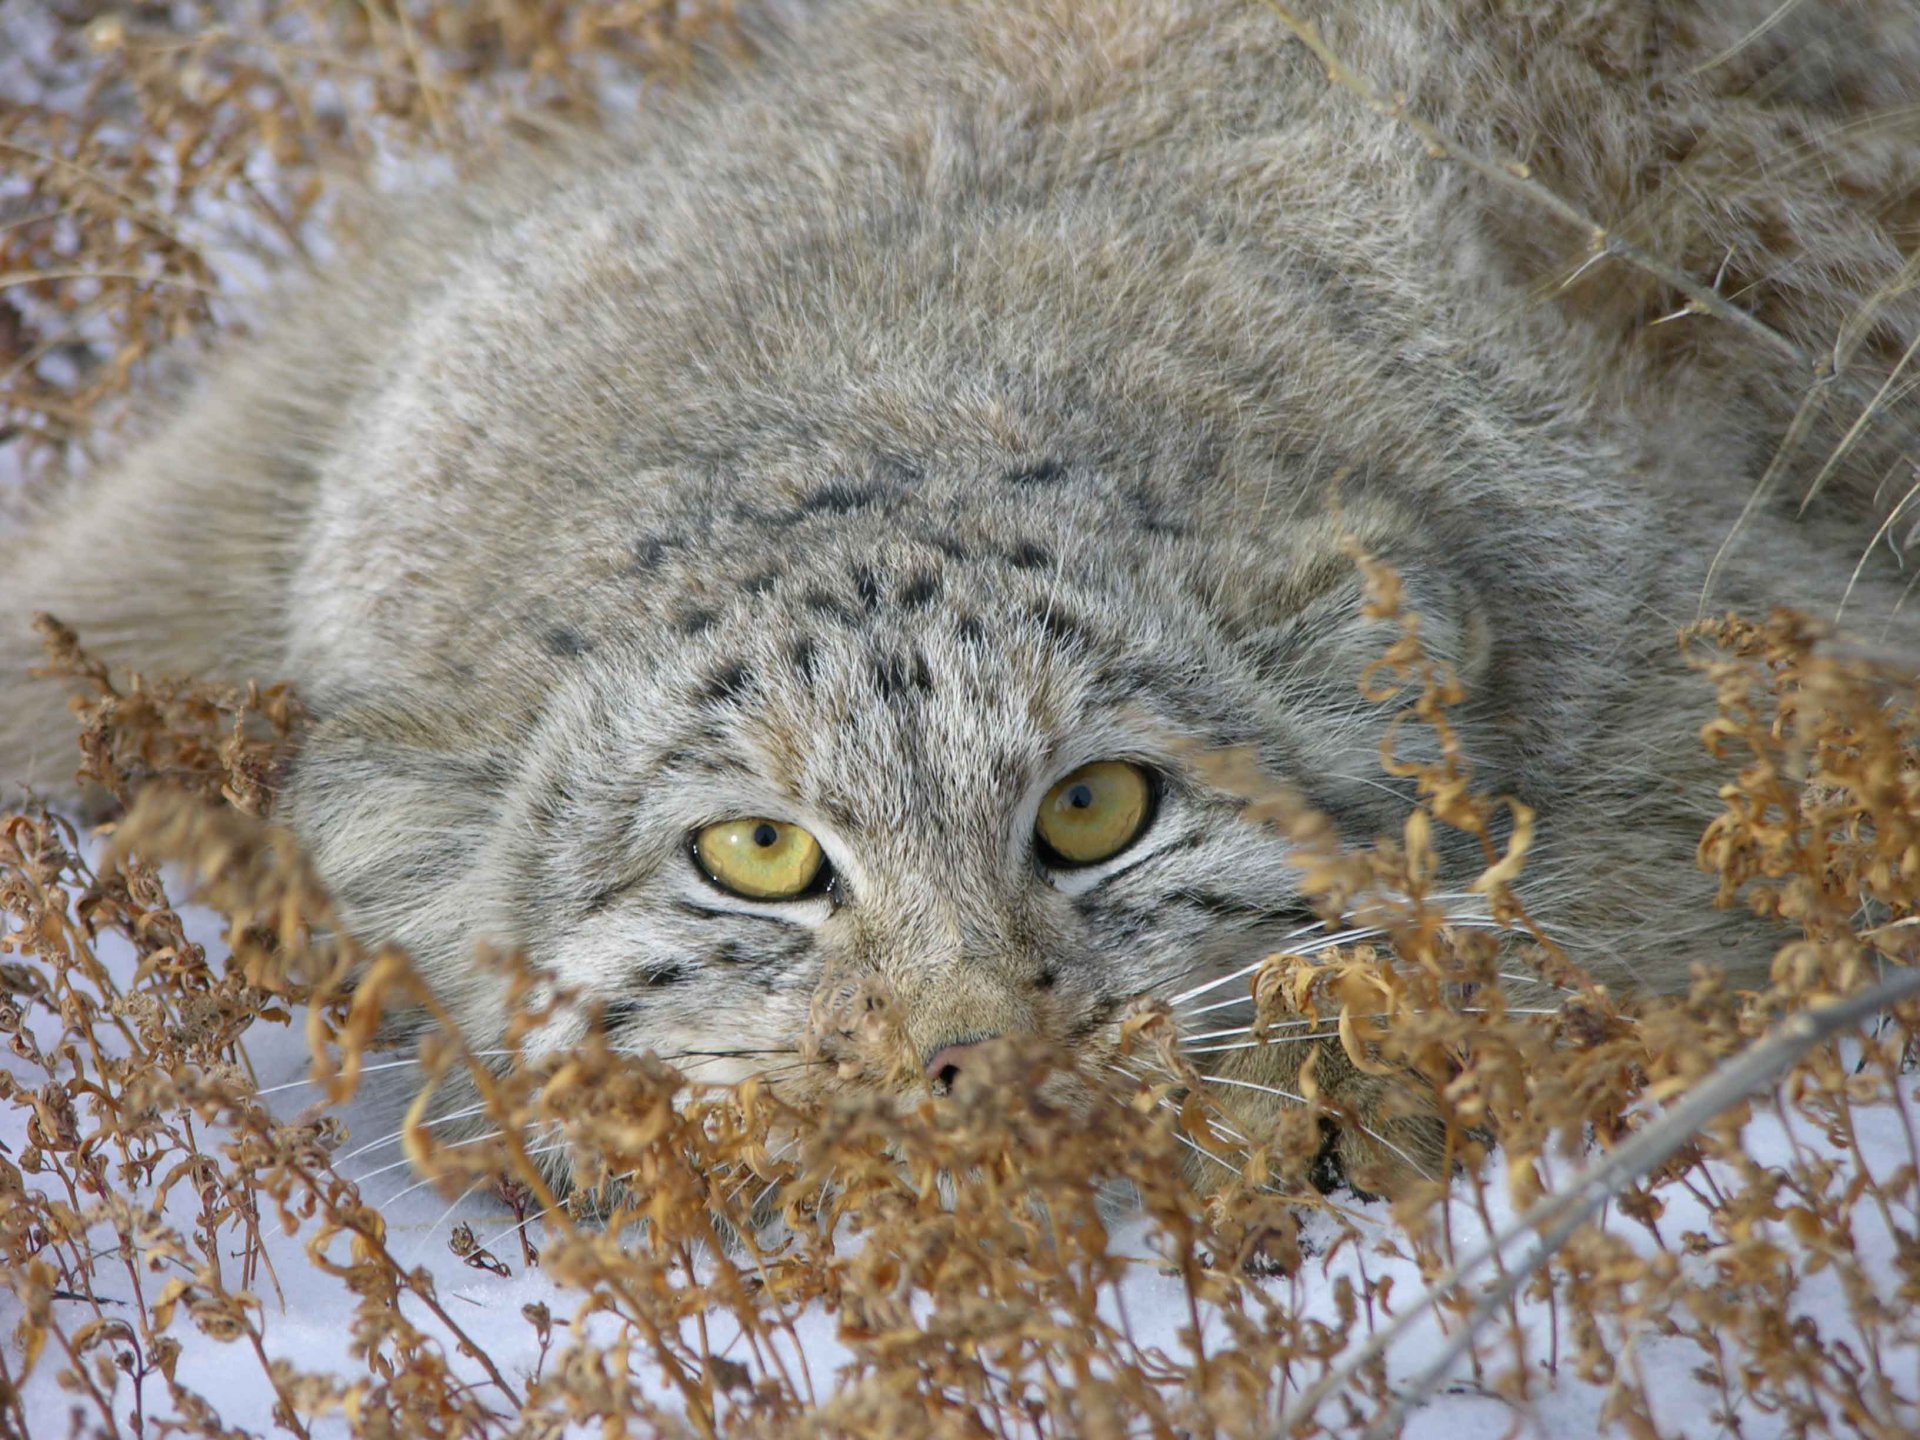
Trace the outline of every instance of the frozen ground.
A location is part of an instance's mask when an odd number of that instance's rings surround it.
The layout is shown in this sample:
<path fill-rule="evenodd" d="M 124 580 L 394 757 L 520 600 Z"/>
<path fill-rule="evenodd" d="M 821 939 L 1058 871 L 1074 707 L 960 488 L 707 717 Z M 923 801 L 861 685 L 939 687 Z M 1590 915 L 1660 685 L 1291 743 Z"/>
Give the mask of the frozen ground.
<path fill-rule="evenodd" d="M 510 1218 L 497 1202 L 477 1198 L 452 1206 L 414 1179 L 393 1145 L 378 1142 L 394 1128 L 388 1117 L 410 1082 L 402 1068 L 370 1076 L 364 1094 L 344 1111 L 353 1135 L 340 1154 L 372 1146 L 337 1168 L 363 1180 L 362 1193 L 385 1211 L 394 1252 L 405 1264 L 430 1266 L 445 1303 L 513 1381 L 531 1373 L 539 1348 L 521 1307 L 543 1301 L 564 1322 L 578 1303 L 537 1269 L 521 1265 Z M 348 1335 L 354 1302 L 341 1283 L 308 1263 L 300 1234 L 280 1234 L 269 1249 L 277 1285 L 259 1285 L 266 1350 L 308 1371 L 358 1372 Z M 1530 1413 L 1486 1395 L 1464 1370 L 1448 1389 L 1412 1415 L 1406 1434 L 1431 1440 L 1491 1440 L 1516 1433 L 1561 1436 L 1605 1434 L 1606 1389 L 1541 1370 Z M 1628 1339 L 1622 1360 L 1656 1399 L 1663 1433 L 1688 1436 L 1739 1435 L 1754 1440 L 1795 1433 L 1782 1419 L 1748 1410 L 1738 1414 L 1738 1429 L 1716 1418 L 1720 1398 L 1693 1376 L 1703 1357 L 1692 1341 L 1659 1334 L 1652 1323 Z M 274 1430 L 272 1390 L 245 1346 L 216 1344 L 195 1330 L 182 1312 L 171 1329 L 183 1345 L 178 1380 L 214 1404 L 225 1423 L 259 1435 Z M 1387 1253 L 1396 1234 L 1379 1205 L 1355 1205 L 1354 1214 L 1383 1244 L 1370 1252 L 1351 1246 L 1311 1257 L 1294 1281 L 1276 1280 L 1293 1304 L 1330 1318 L 1333 1281 L 1344 1273 L 1359 1287 L 1391 1278 L 1397 1306 L 1404 1308 L 1423 1286 L 1415 1265 Z M 1180 1354 L 1188 1314 L 1185 1288 L 1152 1264 L 1152 1237 L 1136 1222 L 1119 1231 L 1119 1244 L 1141 1258 L 1117 1296 L 1142 1343 Z M 256 1028 L 248 1051 L 277 1111 L 292 1116 L 308 1102 L 298 1025 L 290 1029 Z M 27 1420 L 36 1439 L 67 1434 L 77 1399 L 53 1383 L 60 1359 L 50 1352 L 24 1386 Z M 1852 1329 L 1840 1283 L 1829 1273 L 1804 1276 L 1797 1309 L 1809 1326 L 1804 1343 L 1827 1343 Z M 1864 1198 L 1857 1210 L 1854 1239 L 1869 1275 L 1885 1277 L 1884 1301 L 1896 1306 L 1896 1237 L 1877 1208 Z M 812 1312 L 798 1318 L 802 1363 L 823 1392 L 846 1357 L 830 1316 Z M 1759 1161 L 1776 1164 L 1824 1148 L 1818 1137 L 1765 1117 L 1748 1125 L 1745 1148 Z M 1890 1173 L 1907 1155 L 1893 1111 L 1856 1111 L 1866 1153 Z M 463 1220 L 513 1271 L 504 1277 L 469 1268 L 447 1249 L 450 1230 Z M 1393 1350 L 1392 1372 L 1402 1378 L 1424 1369 L 1442 1338 L 1430 1324 L 1410 1334 Z M 1711 1227 L 1682 1193 L 1670 1190 L 1661 1229 L 1668 1238 Z M 1544 1366 L 1549 1318 L 1544 1303 L 1525 1302 L 1521 1321 L 1535 1336 L 1535 1364 Z M 0 1144 L 16 1157 L 25 1141 L 22 1109 L 0 1108 Z M 1464 1204 L 1454 1219 L 1463 1252 L 1471 1251 L 1482 1230 Z M 193 937 L 218 950 L 215 916 L 189 910 Z M 1641 1227 L 1617 1219 L 1611 1227 L 1645 1252 L 1655 1243 Z M 21 1314 L 12 1295 L 0 1290 L 0 1329 L 10 1333 Z M 164 1412 L 165 1389 L 153 1380 L 145 1397 L 149 1418 Z M 643 1359 L 636 1359 L 632 1382 L 652 1390 L 660 1384 Z M 316 1426 L 315 1435 L 348 1434 L 347 1422 L 337 1417 Z M 1776 1225 L 1778 1243 L 1791 1253 L 1795 1247 L 1784 1226 Z M 1894 1365 L 1917 1366 L 1920 1355 L 1889 1355 Z M 11 1345 L 10 1367 L 18 1374 L 19 1350 Z M 11 1071 L 26 1081 L 25 1069 L 8 1059 Z M 123 971 L 131 960 L 108 954 Z"/>

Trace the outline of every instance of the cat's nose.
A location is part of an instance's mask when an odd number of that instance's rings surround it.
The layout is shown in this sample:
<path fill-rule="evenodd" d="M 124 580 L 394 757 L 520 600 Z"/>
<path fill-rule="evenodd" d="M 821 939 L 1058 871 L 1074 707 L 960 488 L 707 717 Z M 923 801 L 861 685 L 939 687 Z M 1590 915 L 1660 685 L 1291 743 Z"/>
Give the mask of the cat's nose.
<path fill-rule="evenodd" d="M 938 1091 L 949 1093 L 969 1065 L 979 1065 L 982 1049 L 997 1036 L 981 1036 L 967 1041 L 947 1044 L 939 1048 L 925 1061 L 925 1075 Z"/>

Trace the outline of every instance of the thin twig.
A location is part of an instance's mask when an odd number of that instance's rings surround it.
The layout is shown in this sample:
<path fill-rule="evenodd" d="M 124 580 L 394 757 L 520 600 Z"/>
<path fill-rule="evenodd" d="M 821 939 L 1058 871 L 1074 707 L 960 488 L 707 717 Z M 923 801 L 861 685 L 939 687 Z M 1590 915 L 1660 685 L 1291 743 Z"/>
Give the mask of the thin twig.
<path fill-rule="evenodd" d="M 1468 1258 L 1434 1281 L 1416 1303 L 1310 1387 L 1282 1418 L 1281 1434 L 1304 1431 L 1319 1404 L 1376 1362 L 1401 1335 L 1474 1272 L 1528 1233 L 1541 1237 L 1531 1256 L 1483 1293 L 1436 1359 L 1406 1386 L 1366 1432 L 1368 1439 L 1390 1433 L 1397 1418 L 1431 1393 L 1474 1340 L 1487 1317 L 1500 1308 L 1603 1205 L 1676 1153 L 1716 1117 L 1751 1095 L 1768 1088 L 1816 1046 L 1903 1001 L 1920 996 L 1920 969 L 1911 969 L 1828 1007 L 1803 1011 L 1784 1019 L 1768 1036 L 1717 1069 L 1653 1121 L 1557 1193 L 1544 1198 Z"/>
<path fill-rule="evenodd" d="M 1711 315 L 1734 325 L 1770 346 L 1812 375 L 1816 361 L 1792 339 L 1718 293 L 1599 222 L 1536 179 L 1525 162 L 1496 160 L 1465 146 L 1410 109 L 1404 96 L 1387 99 L 1367 80 L 1349 68 L 1327 44 L 1314 24 L 1299 16 L 1279 0 L 1263 0 L 1276 17 L 1320 61 L 1330 81 L 1353 94 L 1372 111 L 1403 123 L 1421 139 L 1431 159 L 1454 161 L 1550 213 L 1587 236 L 1592 261 L 1604 256 L 1622 260 L 1649 274 L 1687 297 L 1686 311 Z"/>

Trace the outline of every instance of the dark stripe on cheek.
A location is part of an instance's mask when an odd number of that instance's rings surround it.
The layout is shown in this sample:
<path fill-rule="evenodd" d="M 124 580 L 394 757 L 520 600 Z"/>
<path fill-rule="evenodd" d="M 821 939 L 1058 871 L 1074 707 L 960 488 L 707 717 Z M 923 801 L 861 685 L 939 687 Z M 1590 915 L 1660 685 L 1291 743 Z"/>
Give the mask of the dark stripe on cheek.
<path fill-rule="evenodd" d="M 1220 919 L 1282 920 L 1304 925 L 1315 923 L 1318 918 L 1304 902 L 1297 899 L 1263 902 L 1252 898 L 1223 895 L 1218 892 L 1188 891 L 1171 892 L 1163 899 Z"/>
<path fill-rule="evenodd" d="M 704 919 L 719 919 L 763 922 L 793 929 L 805 929 L 803 922 L 780 915 L 709 907 L 688 900 L 675 900 L 672 907 L 680 913 Z"/>
<path fill-rule="evenodd" d="M 1101 897 L 1097 891 L 1074 898 L 1074 908 L 1094 933 L 1095 942 L 1131 942 L 1148 931 L 1157 917 L 1155 909 L 1130 907 L 1114 903 L 1110 897 Z"/>

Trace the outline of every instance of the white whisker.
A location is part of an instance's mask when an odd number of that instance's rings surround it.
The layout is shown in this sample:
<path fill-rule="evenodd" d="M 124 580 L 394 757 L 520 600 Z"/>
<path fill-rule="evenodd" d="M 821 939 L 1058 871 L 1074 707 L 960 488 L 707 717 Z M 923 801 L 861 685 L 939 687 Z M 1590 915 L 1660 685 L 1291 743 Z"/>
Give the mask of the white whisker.
<path fill-rule="evenodd" d="M 1299 946 L 1274 950 L 1260 959 L 1229 974 L 1168 999 L 1168 1005 L 1178 1008 L 1186 1001 L 1256 973 L 1274 954 L 1295 954 L 1306 957 L 1343 945 L 1379 938 L 1391 932 L 1383 927 L 1366 927 L 1330 934 Z M 1505 934 L 1511 928 L 1490 918 L 1473 916 L 1448 917 L 1445 923 L 1450 926 Z M 1183 1012 L 1189 1016 L 1251 1003 L 1251 995 L 1215 1002 Z"/>
<path fill-rule="evenodd" d="M 1282 1045 L 1338 1036 L 1338 1028 L 1321 1029 L 1277 1039 L 1250 1040 L 1199 1046 L 1182 1046 L 1180 1053 L 1184 1055 L 1202 1055 L 1244 1050 L 1273 1048 Z"/>
<path fill-rule="evenodd" d="M 749 1217 L 778 1187 L 781 1182 L 777 1178 L 767 1184 L 746 1209 Z M 798 1136 L 786 1142 L 770 1154 L 769 1159 L 777 1162 L 798 1145 Z M 724 1198 L 731 1203 L 754 1177 L 750 1169 L 747 1174 Z"/>
<path fill-rule="evenodd" d="M 376 1140 L 367 1142 L 337 1157 L 338 1162 L 347 1161 L 367 1152 L 401 1141 L 410 1127 L 404 1126 Z M 435 1126 L 465 1118 L 484 1112 L 488 1107 L 488 1102 L 482 1102 L 460 1110 L 414 1122 L 424 1129 L 431 1129 Z"/>
<path fill-rule="evenodd" d="M 1303 1096 L 1274 1087 L 1253 1082 L 1212 1075 L 1201 1076 L 1203 1086 L 1223 1085 L 1265 1093 L 1305 1107 L 1311 1103 Z M 1433 1179 L 1427 1168 L 1398 1146 L 1369 1126 L 1357 1121 L 1350 1121 L 1357 1130 L 1403 1160 L 1417 1174 L 1426 1179 Z M 1145 1083 L 1148 1077 L 1118 1066 L 1119 1071 Z M 1209 1124 L 1217 1124 L 1213 1116 L 1208 1116 Z M 1167 1079 L 1178 1079 L 1170 1074 Z"/>
<path fill-rule="evenodd" d="M 1535 986 L 1568 995 L 1573 995 L 1579 993 L 1572 988 L 1560 985 L 1540 976 L 1501 971 L 1496 973 L 1497 978 L 1520 984 Z"/>
<path fill-rule="evenodd" d="M 1230 1039 L 1252 1033 L 1255 1027 L 1248 1024 L 1181 1037 L 1181 1048 L 1184 1053 L 1193 1042 Z M 1270 1031 L 1322 1028 L 1332 1024 L 1337 1025 L 1337 1021 L 1320 1020 L 1302 1018 L 1297 1020 L 1275 1022 L 1266 1027 Z"/>
<path fill-rule="evenodd" d="M 480 1243 L 479 1248 L 491 1251 L 494 1246 L 511 1237 L 528 1225 L 540 1220 L 560 1207 L 561 1202 L 543 1208 L 518 1220 L 512 1225 Z M 613 1177 L 617 1180 L 627 1179 L 628 1175 Z M 546 1153 L 542 1151 L 529 1153 Z"/>
<path fill-rule="evenodd" d="M 431 1242 L 441 1225 L 445 1224 L 466 1200 L 485 1184 L 485 1179 L 475 1182 L 462 1192 L 426 1230 L 409 1255 L 409 1263 L 417 1262 L 426 1246 Z M 391 1198 L 384 1204 L 389 1206 L 421 1184 L 429 1183 L 422 1181 Z"/>
<path fill-rule="evenodd" d="M 1376 928 L 1336 932 L 1296 947 L 1281 946 L 1269 953 L 1309 955 L 1325 949 L 1383 935 L 1386 931 Z M 1256 973 L 1267 963 L 1269 955 L 1263 955 L 1260 959 L 1229 974 L 1204 983 L 1167 999 L 1169 1005 L 1177 1008 L 1186 1002 Z M 1292 932 L 1285 940 L 1308 934 L 1315 926 Z"/>
<path fill-rule="evenodd" d="M 331 1080 L 317 1080 L 309 1077 L 255 1090 L 252 1098 L 259 1098 L 303 1087 L 327 1084 Z M 360 1067 L 358 1074 L 363 1075 L 416 1066 L 420 1063 L 416 1057 L 409 1058 Z M 510 1055 L 515 1052 L 505 1049 L 496 1049 L 471 1052 L 476 1058 L 492 1058 Z"/>
<path fill-rule="evenodd" d="M 354 1177 L 344 1177 L 357 1186 L 380 1175 L 402 1168 L 414 1162 L 409 1158 L 405 1158 Z M 449 1143 L 439 1148 L 450 1149 L 464 1148 L 491 1140 L 501 1138 L 502 1132 L 493 1131 L 462 1140 Z"/>
<path fill-rule="evenodd" d="M 1249 1024 L 1182 1037 L 1180 1047 L 1183 1054 L 1207 1053 L 1206 1048 L 1196 1046 L 1195 1042 L 1233 1039 L 1240 1036 L 1253 1035 L 1259 1027 Z M 1267 1032 L 1304 1030 L 1328 1034 L 1337 1033 L 1338 1020 L 1301 1019 L 1271 1023 L 1264 1027 Z M 1496 1012 L 1512 1015 L 1551 1016 L 1563 1013 L 1558 1007 L 1534 1007 L 1504 1006 Z M 1464 1014 L 1483 1014 L 1496 1013 L 1493 1007 L 1465 1006 L 1450 1009 L 1445 1013 Z M 1355 1018 L 1390 1020 L 1405 1012 L 1375 1011 Z M 1269 1043 L 1289 1043 L 1306 1037 L 1294 1035 L 1278 1042 L 1255 1040 L 1248 1046 L 1229 1046 L 1212 1048 L 1248 1048 Z M 1411 1013 L 1424 1014 L 1433 1012 L 1417 1011 Z"/>
<path fill-rule="evenodd" d="M 1269 1094 L 1304 1106 L 1309 1103 L 1303 1096 L 1254 1082 L 1209 1075 L 1204 1078 L 1207 1085 L 1222 1084 Z M 1427 1179 L 1433 1178 L 1427 1168 L 1398 1146 L 1369 1126 L 1353 1120 L 1352 1122 L 1359 1131 L 1400 1158 L 1417 1174 Z"/>

